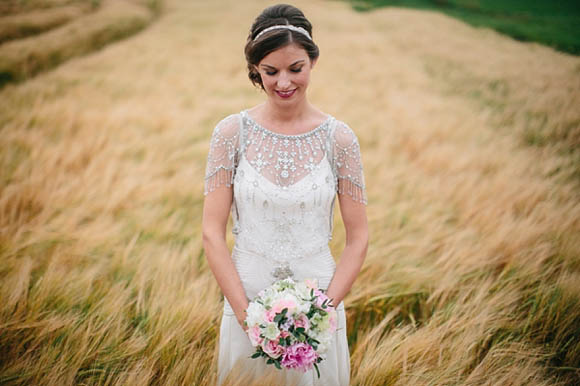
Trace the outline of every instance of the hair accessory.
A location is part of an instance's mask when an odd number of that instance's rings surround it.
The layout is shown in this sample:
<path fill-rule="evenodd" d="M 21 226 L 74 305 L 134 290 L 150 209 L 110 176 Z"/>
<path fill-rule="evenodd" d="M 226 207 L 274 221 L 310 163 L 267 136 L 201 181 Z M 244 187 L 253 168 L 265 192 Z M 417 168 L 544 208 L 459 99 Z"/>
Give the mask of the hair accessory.
<path fill-rule="evenodd" d="M 307 30 L 302 27 L 298 27 L 293 25 L 276 25 L 266 28 L 256 35 L 256 37 L 252 40 L 255 41 L 258 39 L 264 34 L 272 30 L 279 29 L 286 29 L 294 31 L 302 34 L 306 36 L 309 40 L 313 40 Z"/>

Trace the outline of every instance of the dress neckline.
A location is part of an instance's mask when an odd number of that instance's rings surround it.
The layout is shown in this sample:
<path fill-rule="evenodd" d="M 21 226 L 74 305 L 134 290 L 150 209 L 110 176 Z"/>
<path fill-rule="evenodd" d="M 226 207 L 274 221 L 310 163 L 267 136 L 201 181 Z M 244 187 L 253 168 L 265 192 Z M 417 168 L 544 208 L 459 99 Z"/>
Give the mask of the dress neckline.
<path fill-rule="evenodd" d="M 276 137 L 287 138 L 300 138 L 312 135 L 323 128 L 329 123 L 332 118 L 332 116 L 328 114 L 326 119 L 320 124 L 314 128 L 306 132 L 299 134 L 284 134 L 278 133 L 266 128 L 260 124 L 250 116 L 247 109 L 242 111 L 242 115 L 256 127 L 265 132 L 271 135 Z"/>

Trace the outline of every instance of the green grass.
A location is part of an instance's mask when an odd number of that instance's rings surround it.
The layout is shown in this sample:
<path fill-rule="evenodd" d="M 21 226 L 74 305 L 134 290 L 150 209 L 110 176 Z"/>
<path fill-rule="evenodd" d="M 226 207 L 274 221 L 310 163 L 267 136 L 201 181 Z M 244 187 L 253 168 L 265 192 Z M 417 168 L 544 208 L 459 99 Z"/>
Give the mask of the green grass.
<path fill-rule="evenodd" d="M 366 11 L 381 7 L 392 6 L 422 9 L 435 10 L 457 18 L 477 27 L 488 27 L 522 41 L 538 42 L 552 47 L 558 50 L 580 56 L 580 2 L 573 0 L 552 1 L 524 0 L 364 0 L 350 0 L 354 8 L 359 11 Z"/>

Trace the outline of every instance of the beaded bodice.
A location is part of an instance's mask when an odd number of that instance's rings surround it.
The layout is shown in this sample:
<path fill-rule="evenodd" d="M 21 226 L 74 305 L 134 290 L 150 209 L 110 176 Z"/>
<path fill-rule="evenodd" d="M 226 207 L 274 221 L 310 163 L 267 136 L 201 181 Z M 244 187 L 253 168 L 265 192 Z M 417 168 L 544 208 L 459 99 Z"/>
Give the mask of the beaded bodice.
<path fill-rule="evenodd" d="M 336 193 L 349 195 L 357 201 L 366 202 L 358 141 L 350 128 L 330 116 L 321 124 L 309 132 L 299 135 L 282 135 L 266 129 L 253 120 L 247 112 L 243 111 L 220 122 L 213 133 L 207 167 L 205 193 L 207 194 L 220 185 L 233 186 L 232 218 L 237 249 L 262 257 L 272 265 L 271 275 L 277 279 L 294 275 L 289 262 L 307 264 L 309 258 L 328 251 L 328 241 L 332 234 L 333 211 Z"/>

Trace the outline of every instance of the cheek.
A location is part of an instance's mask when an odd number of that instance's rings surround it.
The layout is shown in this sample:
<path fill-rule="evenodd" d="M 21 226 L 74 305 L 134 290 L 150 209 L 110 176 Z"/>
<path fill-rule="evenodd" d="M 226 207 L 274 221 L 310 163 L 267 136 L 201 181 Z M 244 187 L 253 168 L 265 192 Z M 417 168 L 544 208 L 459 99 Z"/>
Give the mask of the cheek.
<path fill-rule="evenodd" d="M 262 76 L 262 82 L 264 86 L 266 89 L 273 88 L 276 83 L 276 82 L 272 77 L 268 76 Z"/>
<path fill-rule="evenodd" d="M 301 72 L 297 79 L 297 83 L 299 83 L 302 85 L 308 85 L 310 77 L 310 72 L 308 71 L 306 72 Z"/>

